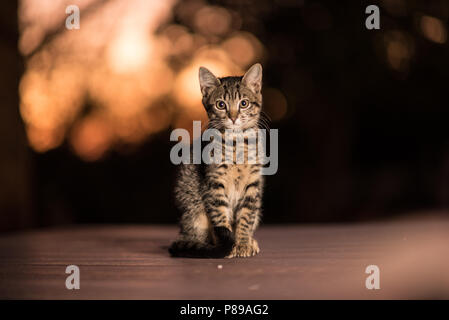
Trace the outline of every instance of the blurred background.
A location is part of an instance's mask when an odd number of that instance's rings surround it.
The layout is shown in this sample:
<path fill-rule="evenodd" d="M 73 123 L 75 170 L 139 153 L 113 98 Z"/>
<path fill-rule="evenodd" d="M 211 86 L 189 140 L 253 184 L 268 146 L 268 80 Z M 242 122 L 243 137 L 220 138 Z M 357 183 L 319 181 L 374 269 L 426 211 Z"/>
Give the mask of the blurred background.
<path fill-rule="evenodd" d="M 279 169 L 276 175 L 267 177 L 263 222 L 268 223 L 309 223 L 377 220 L 429 210 L 449 211 L 449 119 L 448 88 L 449 79 L 448 38 L 449 2 L 442 0 L 416 1 L 410 0 L 356 1 L 292 0 L 227 0 L 217 1 L 195 0 L 21 0 L 1 2 L 0 59 L 3 63 L 0 90 L 0 231 L 81 223 L 176 223 L 180 214 L 173 205 L 173 187 L 176 167 L 169 161 L 170 131 L 175 128 L 192 129 L 192 120 L 207 120 L 202 106 L 197 75 L 199 65 L 206 66 L 218 76 L 240 75 L 256 61 L 264 66 L 264 108 L 272 120 L 271 127 L 279 129 Z M 365 9 L 370 3 L 380 6 L 381 30 L 367 30 Z M 80 8 L 80 30 L 65 29 L 65 8 L 73 3 Z"/>

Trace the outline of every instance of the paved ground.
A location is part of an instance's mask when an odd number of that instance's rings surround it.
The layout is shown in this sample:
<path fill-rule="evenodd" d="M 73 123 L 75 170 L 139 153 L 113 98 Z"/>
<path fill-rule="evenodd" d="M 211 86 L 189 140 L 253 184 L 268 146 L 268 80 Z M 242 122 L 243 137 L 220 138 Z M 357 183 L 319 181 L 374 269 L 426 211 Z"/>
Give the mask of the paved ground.
<path fill-rule="evenodd" d="M 0 298 L 42 299 L 272 299 L 359 298 L 363 299 L 396 298 L 449 298 L 449 219 L 429 218 L 377 223 L 345 225 L 264 226 L 256 234 L 262 251 L 257 257 L 242 259 L 173 259 L 168 256 L 167 247 L 178 231 L 174 226 L 86 226 L 62 229 L 53 229 L 0 236 Z M 65 289 L 66 265 L 80 266 L 81 290 L 69 290 Z M 369 265 L 377 265 L 380 269 L 380 290 L 367 290 L 365 286 L 366 275 L 365 268 Z"/>

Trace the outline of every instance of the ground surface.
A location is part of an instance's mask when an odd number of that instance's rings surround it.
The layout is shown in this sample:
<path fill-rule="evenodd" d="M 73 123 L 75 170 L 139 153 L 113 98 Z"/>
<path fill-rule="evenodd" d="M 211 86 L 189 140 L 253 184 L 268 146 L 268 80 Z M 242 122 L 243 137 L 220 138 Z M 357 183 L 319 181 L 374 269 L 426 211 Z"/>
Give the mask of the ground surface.
<path fill-rule="evenodd" d="M 206 259 L 173 259 L 168 256 L 167 247 L 176 236 L 178 230 L 173 226 L 89 226 L 0 235 L 0 298 L 42 299 L 248 299 L 359 298 L 363 299 L 380 298 L 449 298 L 448 265 L 449 221 L 441 218 L 424 219 L 351 225 L 305 226 L 263 226 L 256 235 L 262 251 L 258 256 L 250 258 L 210 260 Z M 81 290 L 69 290 L 65 289 L 66 265 L 80 266 Z M 377 265 L 380 269 L 380 290 L 367 290 L 365 286 L 366 275 L 365 270 L 368 265 Z"/>

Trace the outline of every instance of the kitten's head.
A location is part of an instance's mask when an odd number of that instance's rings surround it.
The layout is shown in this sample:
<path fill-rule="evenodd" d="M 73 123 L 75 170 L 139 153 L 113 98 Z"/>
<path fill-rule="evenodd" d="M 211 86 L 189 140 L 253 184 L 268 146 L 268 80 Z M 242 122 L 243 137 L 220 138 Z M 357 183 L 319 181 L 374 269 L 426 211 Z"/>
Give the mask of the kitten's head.
<path fill-rule="evenodd" d="M 209 127 L 221 130 L 230 129 L 235 131 L 240 130 L 245 130 L 251 128 L 257 128 L 262 105 L 262 97 L 261 93 L 262 83 L 262 66 L 257 63 L 248 70 L 243 77 L 230 77 L 218 78 L 207 69 L 201 66 L 199 70 L 199 78 L 201 90 L 203 97 L 202 101 L 209 118 Z"/>

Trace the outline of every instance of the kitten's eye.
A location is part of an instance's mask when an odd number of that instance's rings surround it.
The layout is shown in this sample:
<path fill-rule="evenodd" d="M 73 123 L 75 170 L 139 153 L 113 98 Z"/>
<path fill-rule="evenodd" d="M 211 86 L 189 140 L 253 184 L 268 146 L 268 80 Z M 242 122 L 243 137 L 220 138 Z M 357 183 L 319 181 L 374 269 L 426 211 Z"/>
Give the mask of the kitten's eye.
<path fill-rule="evenodd" d="M 222 100 L 220 100 L 216 102 L 216 108 L 220 110 L 222 110 L 226 108 L 226 103 Z"/>
<path fill-rule="evenodd" d="M 240 103 L 240 108 L 244 108 L 243 109 L 248 107 L 249 105 L 249 101 L 247 100 L 242 100 Z"/>

